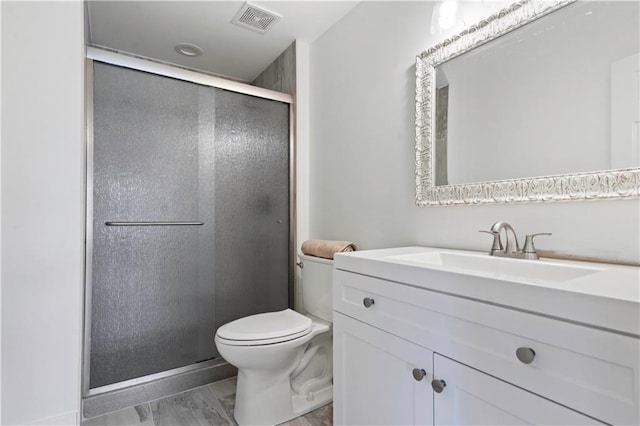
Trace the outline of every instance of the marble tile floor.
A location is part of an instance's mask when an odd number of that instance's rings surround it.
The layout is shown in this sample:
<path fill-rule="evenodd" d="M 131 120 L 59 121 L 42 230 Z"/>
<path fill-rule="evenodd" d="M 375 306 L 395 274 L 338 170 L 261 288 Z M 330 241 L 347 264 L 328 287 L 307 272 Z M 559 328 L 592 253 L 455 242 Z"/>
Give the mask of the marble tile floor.
<path fill-rule="evenodd" d="M 227 379 L 157 400 L 138 405 L 97 417 L 86 419 L 82 422 L 82 426 L 131 426 L 135 425 L 150 426 L 237 426 L 233 414 L 235 399 L 236 377 Z M 280 426 L 332 426 L 333 404 L 329 404 L 314 411 L 285 423 Z"/>

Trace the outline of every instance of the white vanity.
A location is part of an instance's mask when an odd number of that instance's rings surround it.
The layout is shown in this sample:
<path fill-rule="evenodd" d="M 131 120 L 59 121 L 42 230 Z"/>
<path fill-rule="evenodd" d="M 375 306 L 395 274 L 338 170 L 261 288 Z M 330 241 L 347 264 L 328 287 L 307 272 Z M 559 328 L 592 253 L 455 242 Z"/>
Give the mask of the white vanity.
<path fill-rule="evenodd" d="M 640 424 L 640 268 L 545 259 L 534 261 L 491 257 L 483 253 L 420 247 L 407 247 L 339 254 L 335 257 L 333 287 L 334 321 L 334 423 L 338 425 L 481 424 Z"/>

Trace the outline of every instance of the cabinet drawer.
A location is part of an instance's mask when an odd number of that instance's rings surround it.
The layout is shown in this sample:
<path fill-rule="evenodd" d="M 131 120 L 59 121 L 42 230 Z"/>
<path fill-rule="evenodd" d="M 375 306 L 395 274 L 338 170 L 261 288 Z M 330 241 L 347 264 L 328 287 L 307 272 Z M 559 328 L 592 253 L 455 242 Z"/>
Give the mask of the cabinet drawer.
<path fill-rule="evenodd" d="M 352 273 L 336 270 L 334 274 L 334 310 L 362 321 L 516 385 L 605 422 L 617 424 L 638 424 L 640 407 L 638 400 L 640 341 L 635 338 L 441 293 Z M 518 359 L 516 352 L 520 348 L 531 349 L 535 355 L 527 365 Z M 364 307 L 364 298 L 373 299 L 369 307 Z"/>

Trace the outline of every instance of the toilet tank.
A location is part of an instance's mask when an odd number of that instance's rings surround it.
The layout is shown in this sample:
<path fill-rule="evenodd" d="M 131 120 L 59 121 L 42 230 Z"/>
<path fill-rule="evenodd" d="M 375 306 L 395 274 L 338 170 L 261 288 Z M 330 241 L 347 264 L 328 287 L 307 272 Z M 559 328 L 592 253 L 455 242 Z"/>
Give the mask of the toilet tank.
<path fill-rule="evenodd" d="M 302 264 L 301 273 L 301 283 L 302 299 L 304 310 L 310 314 L 330 322 L 332 321 L 332 288 L 333 260 L 299 254 L 299 258 Z"/>

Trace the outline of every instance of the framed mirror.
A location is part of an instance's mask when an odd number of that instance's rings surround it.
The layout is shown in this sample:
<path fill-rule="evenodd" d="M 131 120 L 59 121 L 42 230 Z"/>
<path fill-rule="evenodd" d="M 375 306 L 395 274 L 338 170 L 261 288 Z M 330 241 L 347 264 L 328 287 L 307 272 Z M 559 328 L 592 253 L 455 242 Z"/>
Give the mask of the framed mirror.
<path fill-rule="evenodd" d="M 522 0 L 416 56 L 416 204 L 420 206 L 640 197 L 640 124 L 639 99 L 640 5 L 634 1 Z"/>

